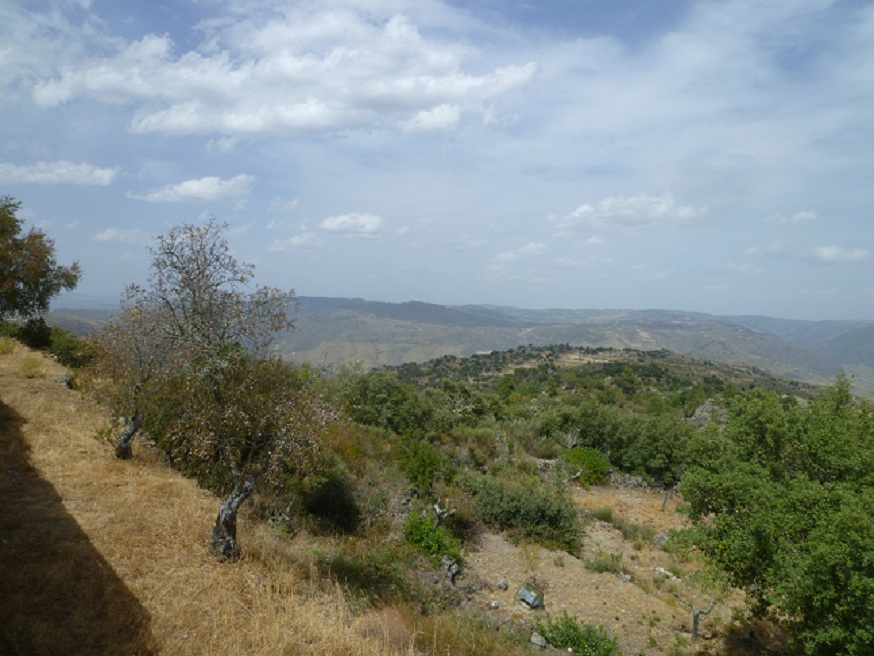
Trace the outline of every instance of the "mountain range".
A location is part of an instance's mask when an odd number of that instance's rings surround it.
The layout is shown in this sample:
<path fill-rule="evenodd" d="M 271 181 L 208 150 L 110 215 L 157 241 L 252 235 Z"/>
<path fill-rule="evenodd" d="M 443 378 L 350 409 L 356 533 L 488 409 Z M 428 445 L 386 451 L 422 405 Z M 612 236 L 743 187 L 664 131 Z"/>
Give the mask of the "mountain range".
<path fill-rule="evenodd" d="M 565 343 L 575 346 L 596 346 L 642 350 L 667 350 L 706 360 L 748 364 L 785 378 L 816 384 L 828 384 L 842 371 L 852 377 L 857 393 L 874 396 L 874 321 L 804 321 L 761 316 L 724 316 L 668 310 L 530 309 L 488 305 L 451 306 L 420 302 L 391 303 L 352 298 L 300 297 L 295 330 L 279 335 L 275 347 L 288 360 L 330 369 L 342 365 L 368 368 L 412 362 L 422 362 L 448 354 L 460 356 L 506 349 L 528 344 L 536 346 Z M 52 313 L 48 319 L 80 335 L 91 331 L 110 315 L 105 303 L 95 310 L 68 305 Z"/>

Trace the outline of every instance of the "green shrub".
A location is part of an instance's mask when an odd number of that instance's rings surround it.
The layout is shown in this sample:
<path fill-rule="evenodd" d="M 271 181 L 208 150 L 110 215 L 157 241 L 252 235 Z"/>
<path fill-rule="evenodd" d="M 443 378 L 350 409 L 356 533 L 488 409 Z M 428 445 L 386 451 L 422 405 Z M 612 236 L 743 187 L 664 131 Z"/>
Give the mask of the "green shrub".
<path fill-rule="evenodd" d="M 622 562 L 622 553 L 610 553 L 599 550 L 594 558 L 585 561 L 584 565 L 587 570 L 597 573 L 612 573 L 617 574 L 625 572 L 625 568 Z"/>
<path fill-rule="evenodd" d="M 6 355 L 11 354 L 14 348 L 14 344 L 13 340 L 5 336 L 0 338 L 0 355 Z"/>
<path fill-rule="evenodd" d="M 49 349 L 51 342 L 51 330 L 42 317 L 29 319 L 16 330 L 15 337 L 24 344 L 30 348 L 38 350 Z"/>
<path fill-rule="evenodd" d="M 436 566 L 440 563 L 442 556 L 448 556 L 460 563 L 463 561 L 460 542 L 456 538 L 449 534 L 443 526 L 438 525 L 433 518 L 415 512 L 410 514 L 404 528 L 404 534 L 407 542 L 416 547 L 423 553 L 431 558 L 432 564 Z"/>
<path fill-rule="evenodd" d="M 610 462 L 599 450 L 589 447 L 577 446 L 563 452 L 562 459 L 573 469 L 581 472 L 577 480 L 585 487 L 603 482 L 611 468 Z"/>
<path fill-rule="evenodd" d="M 620 656 L 617 639 L 609 634 L 603 626 L 597 626 L 589 624 L 581 624 L 577 618 L 564 611 L 561 616 L 550 619 L 548 623 L 536 622 L 537 629 L 546 639 L 550 644 L 559 649 L 572 649 L 574 654 L 585 656 Z"/>
<path fill-rule="evenodd" d="M 399 453 L 402 468 L 413 486 L 423 492 L 431 489 L 434 482 L 439 480 L 450 481 L 453 476 L 453 468 L 445 454 L 436 446 L 426 440 L 413 437 L 408 437 L 401 441 Z"/>
<path fill-rule="evenodd" d="M 56 356 L 60 363 L 71 368 L 81 368 L 87 365 L 94 359 L 95 355 L 80 338 L 60 327 L 54 326 L 50 329 L 49 346 L 49 351 Z"/>
<path fill-rule="evenodd" d="M 503 481 L 491 475 L 467 474 L 459 483 L 476 497 L 480 517 L 488 524 L 502 530 L 508 530 L 520 537 L 551 547 L 559 547 L 573 553 L 578 550 L 580 542 L 580 518 L 576 507 L 569 499 L 557 492 L 510 481 Z"/>
<path fill-rule="evenodd" d="M 409 582 L 405 575 L 404 557 L 395 546 L 387 543 L 375 544 L 362 544 L 350 552 L 318 557 L 317 563 L 319 571 L 329 575 L 346 588 L 346 593 L 354 599 L 360 599 L 370 605 L 374 605 L 392 600 L 402 599 L 410 595 Z"/>
<path fill-rule="evenodd" d="M 611 523 L 613 522 L 613 511 L 612 507 L 608 506 L 603 506 L 595 509 L 590 512 L 591 516 L 600 521 Z"/>

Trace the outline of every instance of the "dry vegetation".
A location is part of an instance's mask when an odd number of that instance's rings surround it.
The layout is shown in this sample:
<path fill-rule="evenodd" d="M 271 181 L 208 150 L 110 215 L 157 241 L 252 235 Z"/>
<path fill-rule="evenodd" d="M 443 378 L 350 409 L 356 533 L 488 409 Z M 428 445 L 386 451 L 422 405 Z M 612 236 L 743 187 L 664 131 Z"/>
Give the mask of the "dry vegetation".
<path fill-rule="evenodd" d="M 219 500 L 163 464 L 148 448 L 138 445 L 135 461 L 116 461 L 108 444 L 96 438 L 110 434 L 105 413 L 63 383 L 68 372 L 52 360 L 17 345 L 0 350 L 0 498 L 6 502 L 0 517 L 0 572 L 5 586 L 0 612 L 0 653 L 55 654 L 419 654 L 524 653 L 532 616 L 514 604 L 515 591 L 528 579 L 545 588 L 547 612 L 558 614 L 565 610 L 588 622 L 602 623 L 619 638 L 624 653 L 655 655 L 682 653 L 739 654 L 765 653 L 761 645 L 744 648 L 732 628 L 732 609 L 741 603 L 738 597 L 726 597 L 701 624 L 705 639 L 689 647 L 690 613 L 671 594 L 674 589 L 701 600 L 701 590 L 653 578 L 654 567 L 675 568 L 684 576 L 695 567 L 645 540 L 623 537 L 616 523 L 595 520 L 588 526 L 580 559 L 534 546 L 513 545 L 497 535 L 484 534 L 469 560 L 462 582 L 472 590 L 466 614 L 420 615 L 411 604 L 400 603 L 377 611 L 355 612 L 342 589 L 310 570 L 315 538 L 278 539 L 268 527 L 241 516 L 240 532 L 245 555 L 239 565 L 219 564 L 208 554 L 206 543 Z M 657 535 L 679 524 L 675 498 L 664 512 L 661 495 L 607 487 L 577 491 L 577 502 L 592 513 L 610 506 L 614 519 L 651 527 Z M 585 562 L 607 554 L 622 554 L 618 561 L 627 576 L 587 570 Z M 510 646 L 494 627 L 517 627 L 515 646 Z M 496 586 L 502 578 L 510 584 L 505 592 Z"/>
<path fill-rule="evenodd" d="M 391 620 L 353 617 L 339 589 L 310 581 L 283 553 L 283 546 L 261 527 L 241 522 L 247 555 L 240 565 L 220 565 L 207 553 L 206 542 L 218 500 L 141 450 L 133 463 L 114 460 L 110 447 L 94 439 L 97 430 L 106 426 L 106 417 L 78 393 L 57 382 L 68 373 L 52 361 L 18 346 L 0 358 L 0 445 L 4 471 L 0 481 L 0 497 L 7 503 L 0 517 L 0 574 L 4 582 L 4 599 L 0 609 L 0 653 L 55 654 L 393 654 Z M 40 372 L 33 374 L 32 358 L 40 358 Z"/>

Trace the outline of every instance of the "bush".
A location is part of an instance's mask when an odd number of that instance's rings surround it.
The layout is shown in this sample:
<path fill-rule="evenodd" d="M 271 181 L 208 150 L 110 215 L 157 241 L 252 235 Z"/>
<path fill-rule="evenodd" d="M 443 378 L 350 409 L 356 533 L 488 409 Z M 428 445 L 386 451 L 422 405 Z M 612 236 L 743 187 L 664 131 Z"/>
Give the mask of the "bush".
<path fill-rule="evenodd" d="M 453 473 L 453 469 L 446 455 L 437 447 L 426 440 L 410 437 L 402 440 L 400 448 L 400 461 L 403 470 L 413 486 L 423 492 L 430 490 L 434 482 L 441 479 L 447 481 L 451 480 Z"/>
<path fill-rule="evenodd" d="M 60 327 L 54 326 L 50 329 L 49 350 L 58 360 L 63 365 L 73 368 L 81 368 L 86 366 L 95 358 L 95 354 L 79 337 Z"/>
<path fill-rule="evenodd" d="M 625 572 L 625 568 L 622 562 L 622 554 L 605 552 L 599 549 L 595 557 L 584 562 L 584 565 L 587 570 L 597 573 L 610 573 L 617 574 Z"/>
<path fill-rule="evenodd" d="M 580 624 L 577 618 L 564 611 L 561 616 L 552 619 L 546 624 L 538 621 L 536 625 L 538 632 L 542 634 L 550 644 L 559 649 L 572 649 L 574 654 L 579 654 L 585 656 L 619 656 L 620 652 L 616 638 L 610 635 L 603 626 L 596 626 L 589 624 Z"/>
<path fill-rule="evenodd" d="M 490 475 L 468 474 L 460 483 L 476 497 L 480 517 L 487 523 L 501 530 L 508 530 L 520 536 L 548 547 L 560 547 L 572 553 L 578 550 L 580 543 L 580 520 L 578 511 L 571 501 L 557 492 L 500 480 Z"/>
<path fill-rule="evenodd" d="M 430 557 L 433 566 L 439 565 L 442 556 L 447 556 L 455 559 L 460 565 L 463 561 L 460 542 L 448 533 L 444 527 L 437 524 L 435 520 L 419 513 L 411 513 L 404 527 L 404 534 L 407 542 L 416 547 L 423 553 Z"/>
<path fill-rule="evenodd" d="M 603 482 L 606 478 L 611 466 L 609 461 L 599 450 L 589 447 L 576 446 L 564 452 L 561 457 L 572 469 L 582 471 L 577 480 L 585 487 Z"/>

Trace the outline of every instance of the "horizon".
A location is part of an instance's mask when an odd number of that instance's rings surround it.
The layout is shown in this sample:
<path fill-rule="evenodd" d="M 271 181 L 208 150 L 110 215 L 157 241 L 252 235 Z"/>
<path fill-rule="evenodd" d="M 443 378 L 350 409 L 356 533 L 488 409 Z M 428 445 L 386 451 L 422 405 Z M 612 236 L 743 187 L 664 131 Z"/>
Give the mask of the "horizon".
<path fill-rule="evenodd" d="M 110 0 L 46 0 L 0 4 L 0 192 L 23 203 L 18 217 L 55 240 L 58 263 L 81 262 L 83 294 L 120 296 L 124 284 L 146 281 L 151 239 L 182 223 L 201 223 L 211 216 L 229 224 L 227 238 L 236 257 L 256 265 L 257 282 L 314 297 L 379 299 L 393 304 L 413 299 L 444 306 L 495 305 L 527 309 L 672 308 L 717 316 L 755 315 L 800 320 L 874 321 L 874 74 L 874 4 L 868 0 L 791 0 L 766 6 L 749 0 L 686 0 L 614 2 L 542 0 L 262 0 L 117 3 Z"/>
<path fill-rule="evenodd" d="M 453 309 L 474 308 L 494 308 L 536 312 L 628 312 L 632 313 L 657 312 L 676 314 L 695 314 L 720 318 L 730 318 L 759 317 L 784 321 L 811 322 L 824 322 L 828 321 L 874 323 L 874 319 L 849 318 L 845 319 L 804 319 L 774 315 L 745 313 L 737 314 L 716 314 L 689 309 L 647 307 L 641 308 L 615 307 L 534 307 L 489 303 L 446 304 L 414 299 L 399 301 L 390 301 L 352 296 L 295 295 L 297 300 L 304 300 L 309 298 L 320 299 L 354 301 L 395 305 L 418 303 Z M 83 293 L 76 291 L 61 293 L 52 303 L 51 312 L 63 314 L 63 310 L 111 310 L 118 306 L 122 296 Z"/>

